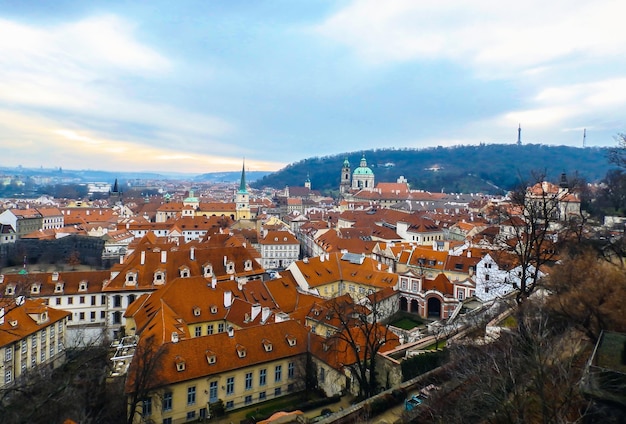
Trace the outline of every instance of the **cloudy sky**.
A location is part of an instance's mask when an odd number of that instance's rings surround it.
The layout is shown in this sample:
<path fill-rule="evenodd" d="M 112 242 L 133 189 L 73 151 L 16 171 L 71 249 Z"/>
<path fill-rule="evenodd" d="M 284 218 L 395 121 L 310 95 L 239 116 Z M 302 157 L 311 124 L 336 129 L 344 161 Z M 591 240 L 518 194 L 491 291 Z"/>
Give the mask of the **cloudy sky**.
<path fill-rule="evenodd" d="M 582 146 L 585 128 L 587 146 L 614 146 L 617 133 L 626 132 L 626 32 L 623 27 L 623 2 L 603 0 L 500 1 L 486 0 L 449 1 L 435 0 L 205 0 L 95 1 L 73 0 L 0 0 L 0 165 L 73 169 L 138 170 L 198 173 L 240 169 L 243 158 L 248 169 L 272 171 L 302 159 L 379 148 L 516 142 L 518 124 L 522 124 L 522 142 Z"/>

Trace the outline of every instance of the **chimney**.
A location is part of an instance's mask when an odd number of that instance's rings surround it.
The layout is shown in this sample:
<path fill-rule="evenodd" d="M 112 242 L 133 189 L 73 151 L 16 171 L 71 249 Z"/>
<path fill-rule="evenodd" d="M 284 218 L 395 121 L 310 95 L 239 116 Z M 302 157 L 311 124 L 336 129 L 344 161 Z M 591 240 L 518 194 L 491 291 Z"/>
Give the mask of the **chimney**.
<path fill-rule="evenodd" d="M 320 262 L 324 262 L 325 258 L 325 256 L 323 253 L 320 257 Z"/>
<path fill-rule="evenodd" d="M 251 320 L 254 321 L 261 311 L 261 305 L 257 303 L 255 304 L 253 304 L 251 310 Z"/>
<path fill-rule="evenodd" d="M 224 294 L 224 305 L 227 309 L 228 308 L 232 305 L 232 292 L 230 291 L 225 291 Z"/>
<path fill-rule="evenodd" d="M 263 307 L 262 310 L 262 316 L 261 321 L 264 322 L 269 318 L 270 312 L 270 308 L 268 307 Z"/>
<path fill-rule="evenodd" d="M 234 328 L 231 326 L 229 326 L 228 329 L 228 336 L 232 338 L 233 336 L 234 338 Z"/>
<path fill-rule="evenodd" d="M 227 263 L 227 256 L 225 255 L 223 261 L 225 267 Z"/>
<path fill-rule="evenodd" d="M 178 333 L 176 332 L 172 332 L 171 335 L 171 339 L 172 343 L 177 343 L 179 340 Z"/>
<path fill-rule="evenodd" d="M 275 314 L 275 323 L 286 321 L 290 318 L 289 317 L 286 313 L 282 312 Z"/>
<path fill-rule="evenodd" d="M 470 258 L 472 257 L 471 250 L 468 249 L 467 252 L 467 257 Z"/>
<path fill-rule="evenodd" d="M 379 262 L 377 265 L 378 272 L 379 271 L 383 270 L 382 269 L 382 264 Z"/>
<path fill-rule="evenodd" d="M 52 275 L 52 281 L 54 282 L 58 281 L 59 277 L 59 273 L 57 272 L 53 272 Z"/>
<path fill-rule="evenodd" d="M 125 263 L 124 262 L 124 255 L 120 255 L 119 262 L 121 264 Z"/>
<path fill-rule="evenodd" d="M 167 261 L 167 252 L 166 250 L 162 250 L 161 253 L 161 263 L 166 263 Z"/>
<path fill-rule="evenodd" d="M 217 281 L 215 276 L 213 276 L 211 282 L 211 288 L 214 289 L 216 288 L 216 285 Z"/>
<path fill-rule="evenodd" d="M 3 325 L 5 321 L 4 315 L 5 317 L 5 310 L 3 306 L 1 309 L 0 307 L 0 325 Z"/>
<path fill-rule="evenodd" d="M 140 265 L 144 265 L 145 263 L 146 252 L 145 251 L 141 251 L 140 261 Z"/>
<path fill-rule="evenodd" d="M 192 247 L 190 249 L 190 260 L 193 261 L 195 260 L 195 249 L 196 248 Z"/>

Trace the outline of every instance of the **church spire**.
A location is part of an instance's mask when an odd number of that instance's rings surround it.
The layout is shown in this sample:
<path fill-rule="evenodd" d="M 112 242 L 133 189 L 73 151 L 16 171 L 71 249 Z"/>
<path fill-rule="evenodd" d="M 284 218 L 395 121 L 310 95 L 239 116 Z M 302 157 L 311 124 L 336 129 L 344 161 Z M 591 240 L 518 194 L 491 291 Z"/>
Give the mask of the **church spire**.
<path fill-rule="evenodd" d="M 241 175 L 240 184 L 238 192 L 241 193 L 247 193 L 246 185 L 245 172 L 245 158 L 242 166 L 242 170 Z"/>
<path fill-rule="evenodd" d="M 522 123 L 518 124 L 518 135 L 517 144 L 519 147 L 522 143 L 521 138 L 521 124 Z"/>

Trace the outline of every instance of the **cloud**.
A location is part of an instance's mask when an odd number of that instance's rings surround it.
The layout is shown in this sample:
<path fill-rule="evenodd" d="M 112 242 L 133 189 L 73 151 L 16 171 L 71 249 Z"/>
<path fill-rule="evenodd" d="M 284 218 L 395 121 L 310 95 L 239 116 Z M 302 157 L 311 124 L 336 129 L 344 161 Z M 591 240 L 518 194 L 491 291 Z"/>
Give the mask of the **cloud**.
<path fill-rule="evenodd" d="M 178 107 L 165 98 L 160 98 L 160 85 L 175 75 L 177 65 L 150 47 L 137 41 L 135 25 L 114 15 L 103 15 L 53 26 L 32 26 L 0 18 L 0 115 L 10 116 L 13 131 L 6 129 L 3 138 L 16 137 L 30 143 L 36 143 L 38 148 L 31 152 L 45 155 L 47 151 L 67 151 L 67 158 L 77 157 L 78 152 L 84 152 L 88 161 L 96 155 L 113 154 L 120 163 L 139 165 L 140 154 L 127 161 L 122 155 L 143 151 L 150 153 L 144 158 L 170 157 L 169 162 L 181 164 L 182 158 L 175 146 L 219 162 L 215 155 L 202 155 L 202 150 L 211 145 L 216 151 L 223 150 L 226 156 L 241 154 L 222 138 L 235 132 L 234 126 L 222 118 Z M 135 85 L 147 87 L 148 95 L 138 89 Z M 74 150 L 67 150 L 63 143 L 72 145 Z M 4 160 L 12 159 L 5 152 Z M 188 169 L 183 163 L 181 169 Z"/>
<path fill-rule="evenodd" d="M 419 60 L 449 60 L 474 69 L 476 73 L 484 76 L 515 72 L 559 60 L 565 60 L 573 55 L 588 57 L 609 57 L 626 53 L 626 32 L 612 30 L 621 26 L 623 4 L 619 1 L 601 0 L 594 2 L 557 0 L 550 2 L 531 0 L 523 2 L 494 2 L 490 0 L 452 1 L 425 0 L 417 2 L 412 0 L 386 0 L 383 6 L 378 0 L 357 0 L 337 12 L 315 28 L 316 33 L 349 47 L 366 62 L 380 64 Z"/>

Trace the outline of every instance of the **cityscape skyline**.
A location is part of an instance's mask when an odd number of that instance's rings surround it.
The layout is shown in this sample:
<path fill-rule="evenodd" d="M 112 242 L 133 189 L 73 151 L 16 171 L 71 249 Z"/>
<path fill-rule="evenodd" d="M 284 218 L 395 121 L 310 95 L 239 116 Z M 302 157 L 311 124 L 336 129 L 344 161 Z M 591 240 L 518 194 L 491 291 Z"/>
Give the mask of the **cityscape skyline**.
<path fill-rule="evenodd" d="M 326 1 L 304 4 L 277 0 L 251 3 L 185 1 L 140 3 L 63 0 L 52 5 L 42 2 L 4 2 L 0 20 L 0 132 L 4 166 L 198 173 L 236 171 L 245 159 L 247 171 L 274 171 L 303 158 L 390 147 L 413 148 L 467 144 L 517 142 L 521 124 L 521 143 L 581 146 L 613 146 L 615 135 L 624 131 L 620 111 L 626 103 L 625 35 L 611 29 L 620 27 L 620 4 L 611 1 L 496 4 L 487 1 L 442 3 L 389 0 L 382 8 L 376 0 Z"/>

